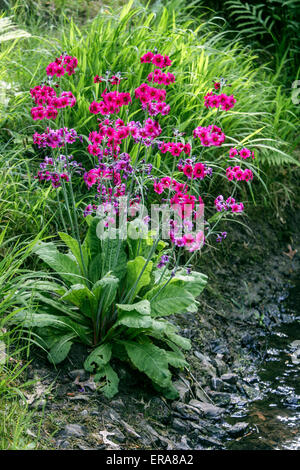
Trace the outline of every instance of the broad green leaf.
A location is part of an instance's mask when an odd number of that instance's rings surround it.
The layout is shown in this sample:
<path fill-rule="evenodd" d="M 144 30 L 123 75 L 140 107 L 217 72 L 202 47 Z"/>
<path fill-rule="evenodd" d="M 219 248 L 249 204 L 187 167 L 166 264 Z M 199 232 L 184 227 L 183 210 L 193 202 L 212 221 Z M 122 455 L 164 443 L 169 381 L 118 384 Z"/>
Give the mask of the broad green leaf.
<path fill-rule="evenodd" d="M 108 344 L 102 344 L 92 351 L 85 361 L 84 363 L 84 367 L 87 371 L 92 372 L 93 372 L 96 366 L 97 370 L 102 368 L 107 364 L 108 364 L 111 358 L 112 352 L 112 346 Z"/>
<path fill-rule="evenodd" d="M 89 264 L 88 271 L 88 276 L 89 280 L 93 283 L 95 283 L 101 278 L 102 268 L 102 256 L 100 251 L 98 254 L 93 256 Z"/>
<path fill-rule="evenodd" d="M 163 387 L 169 386 L 171 379 L 171 374 L 168 368 L 168 362 L 166 352 L 162 349 L 149 342 L 145 342 L 140 344 L 135 342 L 123 341 L 122 343 L 125 347 L 131 361 L 138 370 L 145 373 L 152 381 Z"/>
<path fill-rule="evenodd" d="M 102 260 L 102 276 L 105 276 L 108 272 L 112 272 L 117 278 L 121 280 L 125 276 L 126 272 L 126 268 L 127 258 L 126 254 L 124 250 L 124 246 L 125 242 L 117 238 L 115 239 L 108 238 L 102 241 L 102 250 L 101 254 Z"/>
<path fill-rule="evenodd" d="M 82 284 L 76 284 L 71 286 L 71 288 L 60 298 L 73 304 L 79 308 L 88 318 L 92 318 L 95 313 L 97 306 L 97 300 L 95 296 L 87 287 Z"/>
<path fill-rule="evenodd" d="M 113 328 L 115 328 L 121 325 L 126 326 L 129 328 L 141 329 L 145 329 L 150 328 L 152 324 L 152 320 L 150 316 L 142 315 L 141 315 L 135 311 L 125 314 L 123 314 L 119 315 L 119 317 L 118 321 L 114 324 Z"/>
<path fill-rule="evenodd" d="M 127 278 L 126 287 L 129 293 L 131 290 L 130 298 L 133 300 L 137 295 L 141 289 L 149 284 L 151 280 L 151 275 L 150 277 L 153 265 L 153 261 L 149 261 L 143 272 L 143 269 L 146 263 L 146 259 L 141 256 L 137 256 L 134 260 L 128 261 L 127 266 Z"/>
<path fill-rule="evenodd" d="M 70 334 L 62 336 L 59 340 L 58 339 L 49 351 L 48 356 L 48 360 L 54 364 L 57 364 L 63 361 L 67 356 L 73 343 L 72 342 L 73 337 L 74 339 L 74 335 Z"/>
<path fill-rule="evenodd" d="M 111 398 L 118 393 L 118 389 L 119 379 L 117 374 L 109 364 L 107 364 L 100 369 L 99 369 L 94 377 L 95 381 L 99 381 L 102 377 L 105 377 L 106 383 L 101 389 L 103 393 L 107 398 Z"/>
<path fill-rule="evenodd" d="M 84 270 L 83 263 L 87 267 L 88 265 L 88 252 L 86 246 L 81 245 L 82 256 L 81 255 L 80 248 L 78 244 L 78 241 L 72 237 L 68 234 L 63 232 L 58 232 L 58 234 L 62 240 L 68 247 L 75 257 L 80 267 L 82 275 L 84 275 Z M 83 261 L 82 263 L 82 258 L 83 256 Z"/>
<path fill-rule="evenodd" d="M 153 317 L 166 316 L 178 313 L 184 312 L 188 306 L 194 302 L 194 298 L 192 294 L 188 292 L 184 287 L 175 285 L 169 284 L 159 292 L 161 286 L 157 286 L 147 293 L 145 297 L 150 301 L 151 307 L 151 314 Z"/>
<path fill-rule="evenodd" d="M 111 274 L 108 274 L 100 280 L 95 283 L 92 289 L 92 291 L 95 296 L 97 300 L 98 305 L 100 301 L 100 310 L 105 314 L 106 312 L 115 300 L 119 283 L 119 279 Z"/>
<path fill-rule="evenodd" d="M 80 269 L 78 264 L 75 258 L 67 254 L 60 253 L 53 242 L 47 243 L 42 242 L 38 242 L 32 250 L 47 264 L 55 271 L 59 274 L 62 279 L 69 284 L 75 284 L 79 282 L 82 278 Z"/>
<path fill-rule="evenodd" d="M 166 351 L 167 359 L 168 363 L 173 367 L 183 369 L 183 368 L 188 366 L 188 364 L 184 358 L 184 357 L 179 356 L 178 354 L 173 351 Z"/>
<path fill-rule="evenodd" d="M 178 280 L 181 281 L 183 286 L 195 297 L 199 296 L 204 289 L 207 283 L 207 276 L 203 274 L 196 271 L 193 271 L 187 275 L 181 271 L 179 271 L 170 282 L 170 284 L 177 283 Z"/>
<path fill-rule="evenodd" d="M 22 322 L 22 325 L 26 328 L 42 328 L 50 326 L 64 331 L 72 331 L 77 336 L 86 344 L 90 344 L 90 329 L 73 321 L 68 317 L 44 313 L 38 313 L 27 311 L 21 311 L 16 314 L 12 319 L 13 323 Z"/>
<path fill-rule="evenodd" d="M 116 305 L 121 312 L 132 312 L 136 311 L 138 313 L 142 315 L 150 315 L 151 313 L 150 303 L 149 301 L 144 299 L 144 300 L 131 304 L 116 304 Z"/>

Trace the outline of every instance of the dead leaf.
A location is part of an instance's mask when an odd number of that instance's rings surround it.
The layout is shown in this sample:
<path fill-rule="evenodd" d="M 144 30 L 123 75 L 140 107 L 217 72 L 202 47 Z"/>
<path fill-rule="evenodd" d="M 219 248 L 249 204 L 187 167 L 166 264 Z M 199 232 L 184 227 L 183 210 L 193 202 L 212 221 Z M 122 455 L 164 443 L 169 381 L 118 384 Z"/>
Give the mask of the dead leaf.
<path fill-rule="evenodd" d="M 287 256 L 288 256 L 292 261 L 294 257 L 297 252 L 297 249 L 293 250 L 290 244 L 287 247 L 289 251 L 287 252 L 283 252 L 283 254 Z"/>
<path fill-rule="evenodd" d="M 107 445 L 111 447 L 116 450 L 118 450 L 120 449 L 119 445 L 111 441 L 107 438 L 107 436 L 112 435 L 112 436 L 116 434 L 115 433 L 106 431 L 107 430 L 104 430 L 99 432 L 99 434 L 102 436 L 103 444 Z"/>

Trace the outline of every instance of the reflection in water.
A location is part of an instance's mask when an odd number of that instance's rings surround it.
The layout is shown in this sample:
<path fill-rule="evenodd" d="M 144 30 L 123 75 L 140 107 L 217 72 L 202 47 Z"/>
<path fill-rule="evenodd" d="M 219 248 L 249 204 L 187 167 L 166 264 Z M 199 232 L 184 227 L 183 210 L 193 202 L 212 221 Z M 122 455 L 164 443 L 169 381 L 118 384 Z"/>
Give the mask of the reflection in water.
<path fill-rule="evenodd" d="M 300 366 L 300 321 L 295 320 L 291 323 L 283 325 L 271 334 L 268 340 L 268 348 L 266 358 L 258 372 L 260 379 L 260 388 L 263 392 L 263 396 L 249 404 L 247 409 L 241 413 L 240 418 L 234 421 L 248 421 L 252 431 L 248 435 L 228 443 L 227 448 L 236 450 L 241 449 L 256 450 L 271 449 L 278 450 L 282 449 L 295 450 L 300 450 L 300 380 L 299 376 Z M 286 303 L 286 308 L 294 317 L 299 315 L 300 295 L 300 281 L 292 291 Z"/>

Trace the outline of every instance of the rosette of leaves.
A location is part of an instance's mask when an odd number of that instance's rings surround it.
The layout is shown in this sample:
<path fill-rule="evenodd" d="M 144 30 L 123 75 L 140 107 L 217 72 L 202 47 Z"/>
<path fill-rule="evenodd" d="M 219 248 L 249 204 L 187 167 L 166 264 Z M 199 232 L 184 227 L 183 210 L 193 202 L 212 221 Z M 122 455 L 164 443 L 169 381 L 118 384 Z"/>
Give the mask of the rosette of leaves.
<path fill-rule="evenodd" d="M 48 359 L 56 365 L 66 358 L 74 342 L 80 342 L 92 349 L 84 364 L 86 370 L 95 374 L 95 380 L 104 384 L 102 390 L 108 398 L 117 393 L 119 379 L 111 364 L 111 359 L 116 359 L 127 362 L 150 378 L 155 388 L 169 398 L 177 398 L 177 392 L 172 385 L 172 373 L 170 368 L 183 368 L 187 365 L 183 351 L 190 349 L 190 341 L 178 334 L 177 327 L 165 318 L 171 315 L 188 311 L 197 311 L 197 297 L 206 285 L 206 276 L 197 272 L 186 273 L 183 269 L 178 269 L 172 277 L 167 269 L 162 276 L 161 271 L 155 267 L 158 259 L 166 248 L 166 243 L 162 241 L 156 242 L 150 236 L 144 240 L 121 239 L 118 235 L 115 239 L 109 238 L 102 240 L 97 237 L 98 218 L 90 218 L 88 232 L 80 247 L 76 240 L 66 233 L 58 233 L 64 244 L 64 253 L 52 242 L 38 242 L 34 248 L 34 253 L 52 269 L 51 273 L 34 273 L 32 278 L 26 281 L 26 294 L 22 293 L 20 301 L 24 307 L 12 318 L 31 330 L 37 342 L 48 351 Z M 29 305 L 38 303 L 38 308 L 30 309 Z M 34 298 L 35 302 L 29 302 Z"/>

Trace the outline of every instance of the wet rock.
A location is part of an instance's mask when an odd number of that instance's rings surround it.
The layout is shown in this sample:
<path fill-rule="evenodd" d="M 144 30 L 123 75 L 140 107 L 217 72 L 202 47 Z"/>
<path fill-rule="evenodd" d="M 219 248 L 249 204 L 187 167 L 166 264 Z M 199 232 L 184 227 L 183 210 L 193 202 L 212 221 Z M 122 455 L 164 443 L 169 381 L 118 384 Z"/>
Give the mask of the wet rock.
<path fill-rule="evenodd" d="M 117 428 L 114 428 L 113 431 L 114 434 L 113 439 L 120 443 L 122 443 L 126 441 L 126 437 L 125 436 L 122 432 L 122 431 Z"/>
<path fill-rule="evenodd" d="M 62 449 L 66 449 L 70 447 L 70 445 L 69 441 L 65 440 L 58 440 L 56 444 L 58 448 Z"/>
<path fill-rule="evenodd" d="M 249 426 L 250 425 L 246 422 L 239 422 L 233 425 L 228 428 L 227 429 L 228 434 L 232 437 L 238 437 L 244 435 L 247 430 Z"/>
<path fill-rule="evenodd" d="M 180 400 L 181 401 L 185 403 L 188 402 L 188 401 L 190 397 L 190 384 L 185 380 L 178 380 L 174 382 L 173 385 L 175 387 L 179 394 Z"/>
<path fill-rule="evenodd" d="M 241 343 L 242 347 L 251 347 L 253 345 L 254 341 L 254 339 L 252 335 L 248 333 L 246 333 L 241 339 Z"/>
<path fill-rule="evenodd" d="M 67 437 L 81 437 L 85 435 L 86 433 L 86 431 L 84 427 L 78 424 L 67 424 L 61 432 L 61 435 L 63 435 Z"/>
<path fill-rule="evenodd" d="M 232 403 L 232 395 L 229 393 L 223 392 L 211 391 L 210 394 L 209 394 L 214 403 L 220 406 L 226 406 Z"/>
<path fill-rule="evenodd" d="M 204 378 L 215 377 L 217 374 L 216 369 L 210 362 L 209 357 L 202 354 L 195 350 L 194 354 L 200 361 L 200 362 L 197 367 L 202 374 Z"/>
<path fill-rule="evenodd" d="M 221 376 L 221 375 L 226 373 L 227 369 L 227 367 L 226 363 L 222 360 L 223 356 L 222 354 L 217 354 L 215 358 L 211 361 L 213 365 L 217 370 L 218 375 Z"/>
<path fill-rule="evenodd" d="M 231 384 L 236 384 L 236 383 L 238 379 L 238 375 L 234 373 L 226 373 L 221 376 L 221 380 L 224 382 Z"/>
<path fill-rule="evenodd" d="M 188 421 L 184 421 L 180 419 L 176 418 L 173 421 L 172 425 L 172 429 L 178 432 L 183 433 L 187 433 L 189 430 L 190 429 L 190 425 Z"/>
<path fill-rule="evenodd" d="M 220 339 L 216 339 L 212 341 L 211 340 L 210 347 L 211 351 L 214 353 L 218 354 L 229 355 L 229 350 L 224 340 Z"/>
<path fill-rule="evenodd" d="M 207 436 L 203 435 L 199 432 L 198 432 L 195 438 L 197 442 L 197 444 L 201 444 L 205 446 L 206 447 L 219 449 L 223 448 L 222 442 L 212 437 Z"/>
<path fill-rule="evenodd" d="M 234 392 L 236 391 L 236 387 L 230 384 L 225 382 L 219 378 L 214 377 L 214 378 L 211 379 L 211 388 L 216 391 L 221 392 Z"/>
<path fill-rule="evenodd" d="M 161 398 L 157 397 L 154 397 L 150 400 L 149 405 L 146 409 L 146 415 L 158 420 L 162 423 L 164 424 L 168 424 L 170 422 L 171 418 L 171 411 L 169 407 Z"/>
<path fill-rule="evenodd" d="M 208 418 L 211 418 L 216 419 L 220 418 L 225 411 L 224 409 L 208 403 L 197 401 L 199 400 L 190 400 L 189 405 L 198 410 L 199 410 L 199 414 Z"/>

